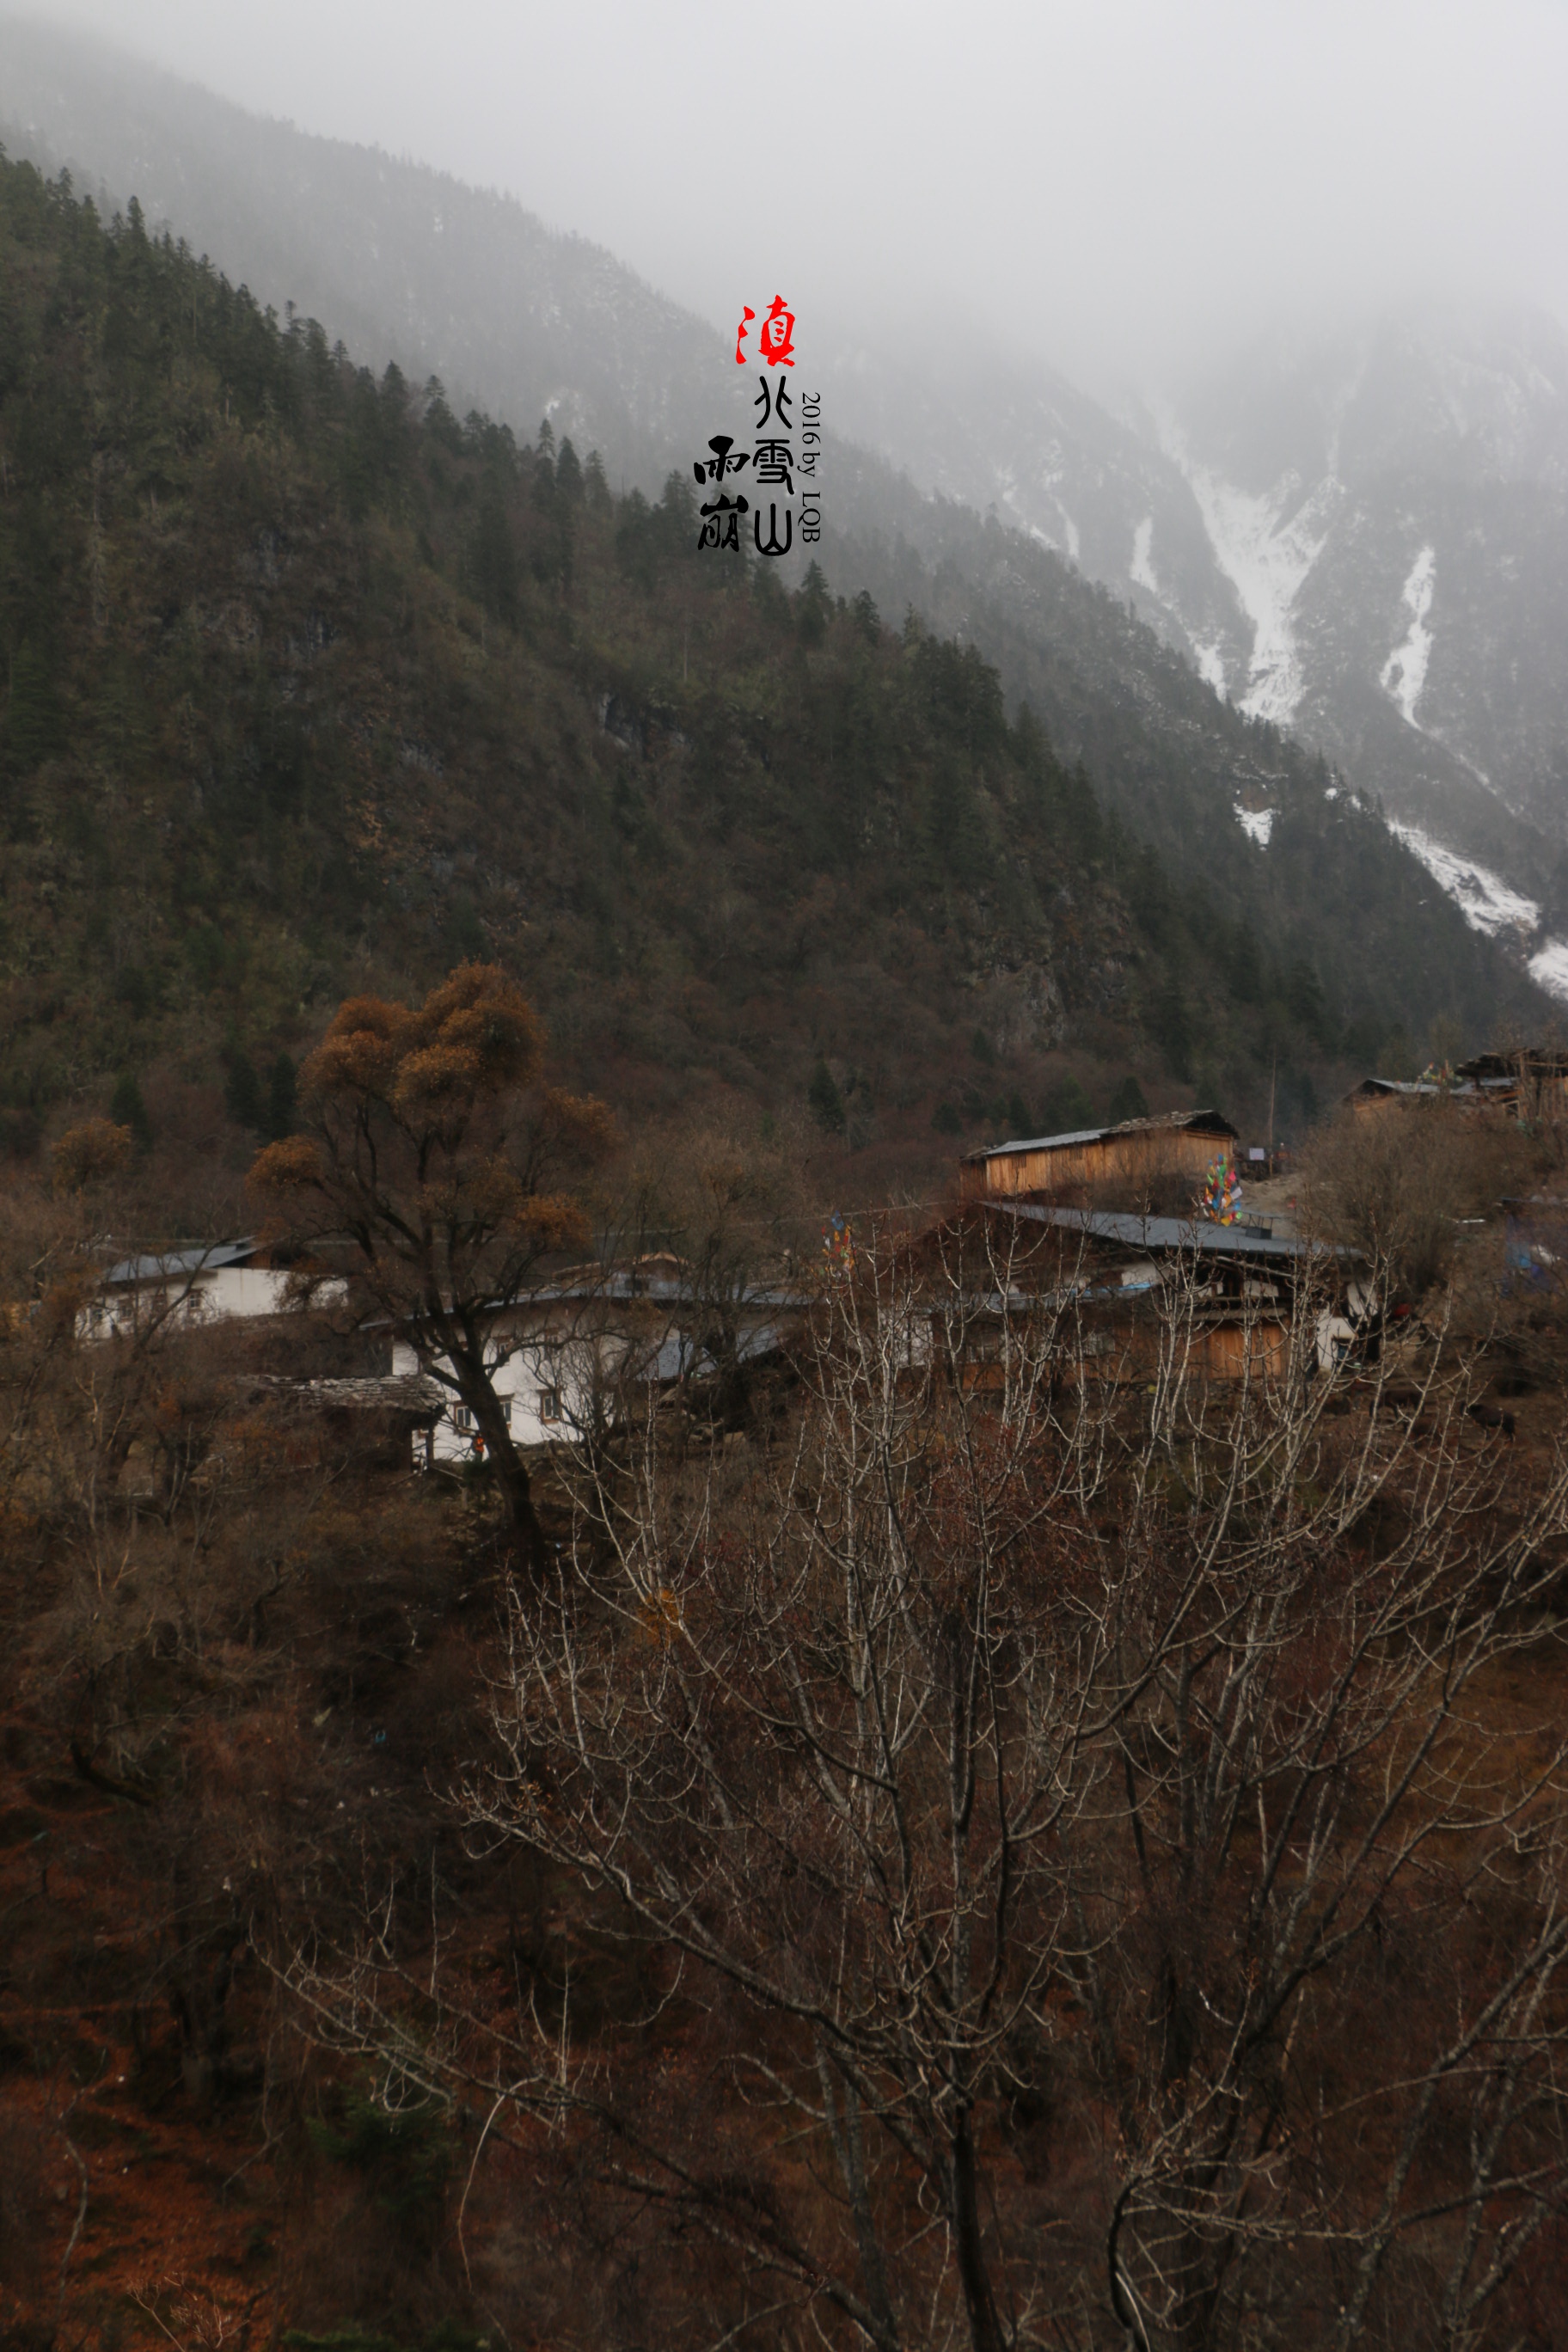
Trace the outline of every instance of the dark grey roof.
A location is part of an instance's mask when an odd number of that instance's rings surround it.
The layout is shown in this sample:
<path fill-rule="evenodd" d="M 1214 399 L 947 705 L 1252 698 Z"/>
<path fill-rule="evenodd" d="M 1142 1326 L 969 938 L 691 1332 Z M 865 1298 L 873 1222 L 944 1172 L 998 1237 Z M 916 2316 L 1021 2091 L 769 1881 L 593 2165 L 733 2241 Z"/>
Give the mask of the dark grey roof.
<path fill-rule="evenodd" d="M 1568 1075 L 1568 1054 L 1559 1045 L 1535 1045 L 1506 1054 L 1489 1050 L 1454 1066 L 1453 1076 L 1458 1079 L 1473 1079 L 1479 1083 L 1517 1084 L 1522 1075 L 1527 1080 Z"/>
<path fill-rule="evenodd" d="M 302 1380 L 273 1375 L 258 1375 L 251 1384 L 254 1390 L 307 1408 L 383 1410 L 405 1413 L 417 1420 L 432 1421 L 439 1417 L 450 1401 L 444 1385 L 429 1376 L 416 1374 Z"/>
<path fill-rule="evenodd" d="M 233 1241 L 195 1244 L 163 1254 L 126 1258 L 110 1268 L 103 1277 L 106 1286 L 174 1281 L 206 1271 L 244 1263 L 257 1254 L 260 1243 L 253 1236 Z"/>
<path fill-rule="evenodd" d="M 1363 1253 L 1345 1245 L 1321 1244 L 1300 1237 L 1273 1235 L 1242 1223 L 1227 1227 L 1207 1222 L 1114 1212 L 1045 1207 L 1002 1199 L 985 1202 L 988 1211 L 1080 1234 L 1086 1237 L 1146 1249 L 1187 1250 L 1212 1255 L 1299 1259 L 1313 1257 L 1359 1257 Z"/>
<path fill-rule="evenodd" d="M 704 1305 L 702 1294 L 690 1284 L 661 1277 L 649 1280 L 617 1272 L 597 1279 L 552 1284 L 521 1292 L 513 1299 L 491 1299 L 479 1311 L 500 1319 L 545 1306 L 646 1303 L 673 1308 Z M 773 1312 L 806 1310 L 817 1302 L 814 1294 L 770 1287 L 746 1289 L 730 1304 L 740 1312 L 766 1309 Z M 421 1321 L 416 1310 L 402 1318 L 378 1317 L 362 1326 L 367 1330 L 405 1328 Z"/>
<path fill-rule="evenodd" d="M 1347 1101 L 1387 1097 L 1434 1099 L 1441 1097 L 1467 1104 L 1489 1095 L 1501 1096 L 1518 1087 L 1518 1076 L 1467 1076 L 1457 1071 L 1451 1080 L 1397 1081 L 1375 1076 L 1364 1078 L 1343 1098 Z"/>
<path fill-rule="evenodd" d="M 595 1280 L 545 1286 L 521 1293 L 516 1299 L 490 1301 L 485 1311 L 502 1314 L 543 1304 L 580 1302 L 616 1302 L 641 1301 L 674 1306 L 702 1302 L 702 1294 L 689 1283 L 662 1277 L 648 1280 L 616 1272 Z M 812 1295 L 774 1288 L 746 1288 L 732 1303 L 739 1308 L 803 1309 L 816 1303 Z"/>
<path fill-rule="evenodd" d="M 1207 1133 L 1234 1139 L 1237 1130 L 1215 1109 L 1198 1109 L 1155 1115 L 1108 1126 L 1024 1139 L 1013 1139 L 964 1155 L 964 1164 L 976 1164 L 995 1157 L 1024 1151 L 1039 1151 L 1093 1143 L 1116 1136 L 1183 1132 Z"/>

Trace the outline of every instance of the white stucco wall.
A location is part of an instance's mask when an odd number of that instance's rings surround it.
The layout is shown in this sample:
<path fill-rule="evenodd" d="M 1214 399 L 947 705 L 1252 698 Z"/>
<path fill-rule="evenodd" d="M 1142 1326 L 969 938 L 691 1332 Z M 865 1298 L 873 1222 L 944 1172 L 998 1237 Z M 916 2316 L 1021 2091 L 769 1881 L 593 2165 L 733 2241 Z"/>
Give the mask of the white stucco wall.
<path fill-rule="evenodd" d="M 132 1329 L 170 1310 L 180 1322 L 204 1324 L 278 1315 L 288 1310 L 288 1270 L 246 1265 L 230 1265 L 173 1276 L 166 1281 L 118 1286 L 85 1309 L 79 1325 L 83 1338 L 103 1338 Z M 347 1285 L 339 1280 L 323 1284 L 316 1295 L 321 1304 L 331 1304 L 343 1297 Z"/>
<path fill-rule="evenodd" d="M 519 1342 L 491 1373 L 496 1393 L 507 1405 L 511 1436 L 520 1446 L 537 1446 L 561 1443 L 572 1436 L 586 1417 L 597 1381 L 607 1376 L 624 1357 L 627 1342 L 617 1335 L 545 1335 Z M 462 1408 L 453 1397 L 433 1432 L 432 1453 L 436 1461 L 460 1461 L 473 1455 L 473 1431 L 458 1423 Z M 415 1349 L 400 1339 L 392 1348 L 392 1370 L 395 1376 L 412 1376 L 422 1369 Z M 546 1412 L 552 1398 L 556 1410 Z"/>

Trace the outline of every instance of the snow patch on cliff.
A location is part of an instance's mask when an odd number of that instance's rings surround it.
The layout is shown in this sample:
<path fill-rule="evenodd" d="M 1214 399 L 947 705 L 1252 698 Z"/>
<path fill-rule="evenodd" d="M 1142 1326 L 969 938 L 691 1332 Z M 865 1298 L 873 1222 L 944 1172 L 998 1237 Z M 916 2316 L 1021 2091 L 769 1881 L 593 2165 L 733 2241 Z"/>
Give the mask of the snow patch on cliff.
<path fill-rule="evenodd" d="M 1432 603 L 1435 583 L 1435 549 L 1428 543 L 1419 552 L 1402 590 L 1402 602 L 1411 616 L 1405 640 L 1391 653 L 1380 674 L 1379 685 L 1396 705 L 1406 723 L 1420 731 L 1415 710 L 1425 686 L 1433 641 L 1426 624 Z"/>
<path fill-rule="evenodd" d="M 1145 589 L 1152 594 L 1158 595 L 1160 592 L 1152 563 L 1152 516 L 1147 516 L 1136 526 L 1129 576 L 1133 583 Z"/>
<path fill-rule="evenodd" d="M 1493 937 L 1510 931 L 1527 937 L 1534 932 L 1540 922 L 1541 908 L 1486 866 L 1459 856 L 1418 827 L 1390 819 L 1389 830 L 1405 845 L 1461 909 L 1471 928 Z"/>
<path fill-rule="evenodd" d="M 1568 943 L 1553 941 L 1530 958 L 1529 970 L 1539 985 L 1556 997 L 1568 1002 Z"/>
<path fill-rule="evenodd" d="M 1152 409 L 1165 454 L 1179 467 L 1194 493 L 1215 555 L 1254 628 L 1249 673 L 1237 704 L 1246 714 L 1288 725 L 1301 698 L 1304 683 L 1292 615 L 1296 597 L 1321 551 L 1343 492 L 1331 474 L 1305 497 L 1300 476 L 1289 471 L 1266 493 L 1252 493 L 1240 488 L 1194 460 L 1170 409 Z"/>
<path fill-rule="evenodd" d="M 1218 640 L 1209 643 L 1194 643 L 1194 646 L 1199 675 L 1215 692 L 1223 697 L 1226 685 L 1224 663 Z"/>

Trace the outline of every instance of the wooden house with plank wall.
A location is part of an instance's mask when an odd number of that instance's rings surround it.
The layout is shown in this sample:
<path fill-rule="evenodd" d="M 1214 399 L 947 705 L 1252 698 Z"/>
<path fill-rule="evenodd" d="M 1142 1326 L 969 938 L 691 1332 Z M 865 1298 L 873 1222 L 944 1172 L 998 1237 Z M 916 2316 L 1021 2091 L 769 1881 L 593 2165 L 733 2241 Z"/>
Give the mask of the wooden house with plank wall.
<path fill-rule="evenodd" d="M 921 1306 L 910 1312 L 907 1360 L 911 1374 L 942 1367 L 966 1389 L 997 1388 L 1026 1328 L 1053 1361 L 1052 1378 L 1067 1384 L 1147 1384 L 1174 1346 L 1188 1375 L 1205 1383 L 1284 1376 L 1302 1339 L 1321 1370 L 1331 1371 L 1346 1354 L 1375 1354 L 1381 1320 L 1357 1252 L 1247 1225 L 1224 1226 L 1205 1219 L 1086 1209 L 999 1195 L 966 1205 L 924 1233 L 911 1247 L 910 1265 Z"/>
<path fill-rule="evenodd" d="M 1030 1197 L 1089 1205 L 1117 1198 L 1144 1205 L 1173 1191 L 1189 1199 L 1198 1192 L 1215 1158 L 1229 1154 L 1237 1141 L 1237 1129 L 1215 1109 L 1197 1109 L 1133 1119 L 1108 1127 L 1004 1143 L 969 1154 L 961 1164 L 961 1196 L 966 1201 Z"/>

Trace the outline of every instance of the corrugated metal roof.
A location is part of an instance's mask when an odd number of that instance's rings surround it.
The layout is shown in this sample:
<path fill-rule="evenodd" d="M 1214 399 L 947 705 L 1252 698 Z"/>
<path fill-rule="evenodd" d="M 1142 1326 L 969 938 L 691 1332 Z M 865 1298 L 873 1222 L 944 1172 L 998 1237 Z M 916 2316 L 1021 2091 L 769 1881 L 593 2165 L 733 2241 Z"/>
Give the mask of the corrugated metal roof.
<path fill-rule="evenodd" d="M 984 1203 L 989 1211 L 1082 1234 L 1088 1238 L 1148 1249 L 1189 1250 L 1201 1254 L 1298 1259 L 1311 1257 L 1358 1258 L 1363 1254 L 1345 1245 L 1321 1244 L 1298 1237 L 1277 1236 L 1240 1224 L 1227 1227 L 1201 1221 L 1112 1212 L 1047 1207 L 1000 1199 Z"/>
<path fill-rule="evenodd" d="M 1155 1115 L 1103 1127 L 1025 1139 L 1014 1139 L 965 1155 L 963 1164 L 976 1164 L 995 1157 L 1025 1151 L 1050 1150 L 1093 1143 L 1117 1136 L 1166 1132 L 1201 1132 L 1235 1139 L 1237 1130 L 1215 1109 L 1198 1109 Z"/>
<path fill-rule="evenodd" d="M 142 1255 L 125 1259 L 110 1268 L 103 1278 L 106 1286 L 166 1281 L 243 1263 L 257 1254 L 259 1244 L 255 1236 L 227 1242 L 198 1244 L 160 1255 Z"/>

